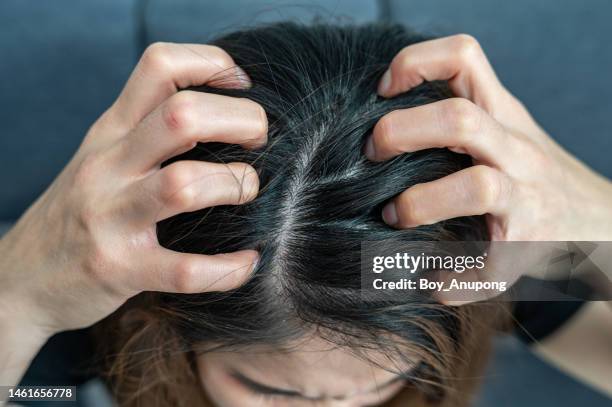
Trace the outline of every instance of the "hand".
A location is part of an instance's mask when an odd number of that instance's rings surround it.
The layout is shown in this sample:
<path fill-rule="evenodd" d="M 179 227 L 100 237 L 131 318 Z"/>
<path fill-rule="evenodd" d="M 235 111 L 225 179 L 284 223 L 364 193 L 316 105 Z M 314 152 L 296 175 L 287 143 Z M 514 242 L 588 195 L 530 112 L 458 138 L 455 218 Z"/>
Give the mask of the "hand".
<path fill-rule="evenodd" d="M 477 41 L 468 35 L 457 35 L 411 45 L 405 48 L 396 56 L 379 84 L 379 94 L 384 97 L 392 97 L 409 90 L 425 81 L 446 80 L 457 97 L 414 108 L 394 111 L 386 115 L 377 123 L 365 149 L 366 156 L 375 161 L 386 160 L 400 154 L 430 148 L 446 148 L 459 153 L 470 154 L 475 165 L 435 181 L 413 186 L 388 203 L 383 210 L 383 219 L 394 228 L 406 228 L 430 224 L 456 217 L 486 214 L 491 241 L 543 241 L 612 240 L 612 187 L 610 181 L 595 173 L 559 146 L 538 125 L 523 106 L 499 81 Z"/>
<path fill-rule="evenodd" d="M 267 119 L 261 106 L 249 100 L 189 91 L 177 91 L 182 88 L 207 83 L 213 87 L 215 78 L 224 87 L 249 87 L 248 78 L 220 48 L 204 45 L 154 44 L 146 50 L 118 99 L 91 128 L 73 159 L 43 195 L 34 203 L 0 244 L 0 320 L 20 321 L 33 326 L 46 337 L 60 331 L 88 326 L 107 316 L 131 297 L 142 291 L 156 291 L 190 293 L 231 289 L 243 283 L 248 277 L 258 257 L 256 251 L 248 250 L 211 256 L 179 253 L 160 247 L 156 235 L 156 222 L 174 215 L 216 205 L 240 204 L 251 200 L 257 195 L 259 183 L 255 169 L 244 163 L 221 164 L 182 160 L 160 169 L 161 163 L 171 157 L 194 147 L 196 143 L 213 141 L 240 144 L 246 148 L 261 147 L 267 141 Z"/>

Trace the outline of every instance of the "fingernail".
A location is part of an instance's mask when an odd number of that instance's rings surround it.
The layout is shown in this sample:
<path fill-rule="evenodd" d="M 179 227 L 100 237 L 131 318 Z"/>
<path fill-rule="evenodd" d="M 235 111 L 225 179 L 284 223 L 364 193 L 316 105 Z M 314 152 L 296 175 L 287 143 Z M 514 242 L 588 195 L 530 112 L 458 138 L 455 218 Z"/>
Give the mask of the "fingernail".
<path fill-rule="evenodd" d="M 250 79 L 246 73 L 243 69 L 237 66 L 234 69 L 235 75 L 239 82 L 241 88 L 249 88 L 253 85 Z"/>
<path fill-rule="evenodd" d="M 388 69 L 383 75 L 380 81 L 378 89 L 378 94 L 382 96 L 384 96 L 389 92 L 391 85 L 392 78 L 391 75 L 391 71 Z"/>
<path fill-rule="evenodd" d="M 255 260 L 254 260 L 252 264 L 251 273 L 253 273 L 256 269 L 260 261 L 260 257 L 261 256 L 257 255 Z"/>
<path fill-rule="evenodd" d="M 393 226 L 397 224 L 398 222 L 398 217 L 395 203 L 393 202 L 389 202 L 384 208 L 382 214 L 383 219 L 388 225 Z"/>
<path fill-rule="evenodd" d="M 364 152 L 367 158 L 371 160 L 375 160 L 376 153 L 374 144 L 372 136 L 369 136 L 367 140 L 365 145 Z"/>

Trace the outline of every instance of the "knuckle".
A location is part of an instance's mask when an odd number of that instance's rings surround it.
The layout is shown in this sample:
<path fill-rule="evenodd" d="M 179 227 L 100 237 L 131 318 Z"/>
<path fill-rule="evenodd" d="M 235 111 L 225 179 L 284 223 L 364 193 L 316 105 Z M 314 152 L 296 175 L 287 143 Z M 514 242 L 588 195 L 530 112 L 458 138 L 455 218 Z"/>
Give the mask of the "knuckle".
<path fill-rule="evenodd" d="M 264 108 L 258 103 L 251 101 L 249 102 L 253 103 L 257 114 L 256 126 L 255 127 L 255 133 L 258 140 L 267 138 L 268 128 L 268 122 L 266 113 Z"/>
<path fill-rule="evenodd" d="M 415 63 L 419 59 L 414 56 L 413 47 L 409 46 L 400 51 L 400 52 L 394 59 L 392 62 L 393 82 L 398 84 L 403 89 L 407 89 L 415 87 L 423 81 L 422 77 L 419 73 Z"/>
<path fill-rule="evenodd" d="M 425 220 L 422 215 L 416 203 L 415 196 L 418 192 L 419 185 L 415 185 L 403 193 L 399 195 L 396 202 L 397 212 L 400 227 L 409 227 L 416 224 L 424 224 Z"/>
<path fill-rule="evenodd" d="M 192 185 L 192 175 L 190 170 L 187 165 L 176 165 L 181 163 L 176 163 L 168 167 L 163 173 L 164 174 L 162 184 L 161 199 L 163 203 L 172 207 L 183 208 L 191 207 L 195 199 L 195 191 Z"/>
<path fill-rule="evenodd" d="M 481 46 L 476 38 L 468 34 L 459 34 L 455 36 L 454 35 L 453 39 L 455 43 L 454 49 L 456 50 L 458 57 L 461 61 L 467 62 L 471 62 L 473 57 L 481 52 Z"/>
<path fill-rule="evenodd" d="M 192 91 L 181 91 L 170 97 L 164 105 L 162 109 L 162 116 L 165 126 L 173 133 L 177 136 L 189 139 L 192 134 L 192 130 L 196 121 L 196 103 L 195 96 Z"/>
<path fill-rule="evenodd" d="M 477 106 L 467 99 L 461 98 L 452 98 L 447 100 L 443 114 L 450 126 L 454 134 L 461 139 L 462 138 L 467 137 L 478 131 L 481 123 L 481 114 Z"/>
<path fill-rule="evenodd" d="M 398 73 L 403 73 L 409 70 L 411 60 L 410 53 L 403 49 L 396 56 L 392 61 L 392 65 L 394 69 L 396 69 Z"/>
<path fill-rule="evenodd" d="M 377 122 L 374 131 L 374 137 L 373 139 L 377 150 L 391 150 L 393 145 L 392 134 L 392 130 L 393 112 L 385 115 Z"/>
<path fill-rule="evenodd" d="M 244 116 L 247 120 L 248 126 L 248 136 L 246 136 L 243 142 L 245 144 L 249 144 L 256 146 L 266 142 L 268 131 L 268 122 L 266 113 L 263 107 L 258 103 L 247 98 L 241 98 L 239 101 Z"/>
<path fill-rule="evenodd" d="M 159 73 L 167 72 L 171 69 L 172 63 L 171 48 L 173 45 L 169 43 L 161 42 L 157 42 L 148 46 L 145 50 L 141 58 L 141 65 L 147 70 Z"/>
<path fill-rule="evenodd" d="M 171 286 L 174 291 L 182 293 L 192 293 L 197 291 L 198 281 L 200 277 L 200 273 L 194 262 L 188 259 L 189 260 L 183 260 L 177 264 L 172 273 Z"/>
<path fill-rule="evenodd" d="M 163 172 L 164 177 L 163 182 L 163 187 L 165 190 L 173 192 L 183 187 L 190 182 L 191 178 L 191 172 L 189 167 L 186 163 L 182 162 L 177 162 L 165 168 Z"/>
<path fill-rule="evenodd" d="M 186 185 L 173 193 L 167 197 L 166 203 L 170 206 L 174 208 L 178 208 L 186 210 L 193 207 L 197 198 L 197 194 L 196 189 L 189 185 Z"/>
<path fill-rule="evenodd" d="M 474 199 L 477 205 L 485 210 L 494 207 L 498 201 L 500 197 L 502 189 L 501 178 L 495 169 L 482 165 L 479 165 L 472 168 L 471 177 L 475 188 Z"/>
<path fill-rule="evenodd" d="M 412 48 L 409 45 L 400 51 L 392 61 L 392 65 L 401 72 L 405 72 L 409 71 L 412 66 L 413 58 Z"/>
<path fill-rule="evenodd" d="M 228 68 L 234 65 L 234 62 L 230 55 L 226 51 L 219 47 L 214 45 L 204 45 L 206 51 L 207 57 L 211 63 L 217 66 L 224 68 Z"/>

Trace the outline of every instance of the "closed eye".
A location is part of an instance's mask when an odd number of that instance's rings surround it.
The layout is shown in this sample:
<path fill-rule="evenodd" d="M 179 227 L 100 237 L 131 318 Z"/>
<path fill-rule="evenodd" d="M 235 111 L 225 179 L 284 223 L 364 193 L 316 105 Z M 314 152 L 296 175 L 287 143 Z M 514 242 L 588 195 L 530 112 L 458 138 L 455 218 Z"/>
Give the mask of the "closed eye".
<path fill-rule="evenodd" d="M 309 397 L 296 390 L 273 387 L 256 381 L 248 377 L 237 371 L 233 371 L 229 374 L 248 390 L 258 395 L 262 395 L 268 397 L 278 397 L 299 398 L 312 401 L 320 401 L 324 399 L 323 397 Z M 394 378 L 370 390 L 370 392 L 379 392 L 396 383 L 405 380 L 404 375 L 399 375 Z M 334 399 L 340 399 L 343 397 L 334 397 Z"/>

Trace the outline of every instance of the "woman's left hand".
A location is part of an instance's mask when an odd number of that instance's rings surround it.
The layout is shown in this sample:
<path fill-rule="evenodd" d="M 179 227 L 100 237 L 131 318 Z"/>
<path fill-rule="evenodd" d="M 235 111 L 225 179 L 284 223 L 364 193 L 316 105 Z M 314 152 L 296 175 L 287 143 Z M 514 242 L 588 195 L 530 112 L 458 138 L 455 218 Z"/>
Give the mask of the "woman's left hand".
<path fill-rule="evenodd" d="M 491 241 L 545 241 L 612 240 L 612 185 L 610 181 L 597 174 L 558 145 L 534 120 L 522 104 L 501 84 L 477 41 L 469 35 L 456 35 L 407 46 L 395 57 L 380 82 L 378 92 L 383 97 L 392 97 L 409 90 L 425 81 L 446 80 L 456 97 L 413 108 L 394 111 L 381 118 L 366 145 L 365 153 L 373 161 L 383 161 L 403 153 L 430 148 L 448 148 L 453 151 L 470 155 L 474 162 L 473 166 L 434 181 L 413 186 L 388 203 L 383 211 L 383 219 L 394 228 L 406 228 L 430 224 L 456 217 L 486 214 Z"/>

